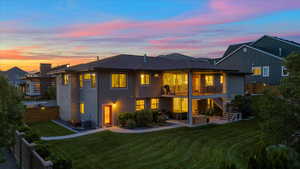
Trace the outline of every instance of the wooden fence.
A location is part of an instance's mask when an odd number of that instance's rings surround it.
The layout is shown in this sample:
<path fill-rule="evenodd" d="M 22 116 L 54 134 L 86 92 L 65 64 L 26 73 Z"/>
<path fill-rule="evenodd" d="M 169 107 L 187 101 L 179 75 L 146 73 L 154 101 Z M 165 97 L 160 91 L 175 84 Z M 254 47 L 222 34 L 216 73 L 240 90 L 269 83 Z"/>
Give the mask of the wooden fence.
<path fill-rule="evenodd" d="M 45 121 L 54 120 L 58 119 L 59 115 L 59 108 L 57 107 L 35 107 L 33 108 L 27 108 L 26 111 L 23 116 L 24 118 L 25 123 L 41 122 Z"/>

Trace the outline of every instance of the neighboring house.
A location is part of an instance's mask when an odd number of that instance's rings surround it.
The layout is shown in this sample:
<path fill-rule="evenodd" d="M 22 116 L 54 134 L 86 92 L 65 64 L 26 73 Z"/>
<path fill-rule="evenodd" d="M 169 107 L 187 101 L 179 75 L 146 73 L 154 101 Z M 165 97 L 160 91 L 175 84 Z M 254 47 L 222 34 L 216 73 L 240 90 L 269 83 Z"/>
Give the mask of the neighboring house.
<path fill-rule="evenodd" d="M 247 76 L 246 81 L 247 85 L 247 89 L 249 93 L 258 93 L 262 91 L 265 87 L 270 86 L 274 86 L 279 85 L 282 78 L 289 75 L 287 71 L 283 64 L 284 59 L 293 52 L 300 52 L 300 44 L 290 41 L 276 37 L 268 36 L 266 35 L 253 42 L 241 43 L 243 44 L 230 45 L 224 55 L 216 61 L 216 65 L 223 66 L 231 66 L 239 70 L 244 71 L 250 71 L 254 74 Z"/>
<path fill-rule="evenodd" d="M 27 74 L 28 74 L 27 72 L 17 67 L 14 67 L 6 71 L 1 72 L 0 74 L 6 77 L 9 83 L 14 86 L 22 90 L 23 91 L 24 91 L 25 83 L 25 81 L 21 79 Z"/>
<path fill-rule="evenodd" d="M 56 79 L 55 81 L 55 76 L 51 74 L 47 74 L 50 73 L 52 71 L 63 69 L 69 66 L 70 65 L 63 65 L 52 68 L 50 64 L 45 63 L 41 63 L 40 66 L 40 71 L 35 73 L 27 74 L 24 79 L 26 82 L 26 93 L 25 91 L 26 96 L 35 97 L 41 97 L 45 96 L 49 87 L 53 86 L 55 87 L 56 83 L 55 85 Z"/>
<path fill-rule="evenodd" d="M 154 57 L 130 55 L 119 55 L 92 62 L 73 66 L 66 69 L 54 72 L 57 76 L 57 103 L 60 108 L 60 119 L 72 122 L 90 122 L 94 128 L 118 125 L 117 117 L 120 112 L 132 112 L 145 109 L 157 109 L 165 112 L 169 112 L 171 117 L 175 119 L 180 119 L 191 125 L 198 123 L 198 119 L 211 110 L 214 109 L 220 118 L 226 115 L 227 111 L 226 106 L 235 95 L 243 95 L 245 90 L 244 85 L 244 77 L 247 72 L 243 72 L 219 66 L 212 65 L 207 62 L 195 61 L 188 59 L 169 59 L 162 57 Z"/>

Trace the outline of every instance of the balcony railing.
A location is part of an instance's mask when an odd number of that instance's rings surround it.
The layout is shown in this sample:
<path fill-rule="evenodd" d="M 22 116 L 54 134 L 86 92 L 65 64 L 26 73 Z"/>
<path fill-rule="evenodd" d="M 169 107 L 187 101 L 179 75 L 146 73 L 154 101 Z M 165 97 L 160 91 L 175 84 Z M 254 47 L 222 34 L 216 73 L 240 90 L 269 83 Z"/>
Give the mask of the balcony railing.
<path fill-rule="evenodd" d="M 197 88 L 193 86 L 193 95 L 202 95 L 215 94 L 219 94 L 223 93 L 223 85 L 221 84 L 217 84 L 219 85 L 210 86 L 206 86 L 198 88 Z"/>
<path fill-rule="evenodd" d="M 164 85 L 162 88 L 162 95 L 173 96 L 187 96 L 188 92 L 188 86 L 186 85 L 182 85 L 174 86 Z"/>

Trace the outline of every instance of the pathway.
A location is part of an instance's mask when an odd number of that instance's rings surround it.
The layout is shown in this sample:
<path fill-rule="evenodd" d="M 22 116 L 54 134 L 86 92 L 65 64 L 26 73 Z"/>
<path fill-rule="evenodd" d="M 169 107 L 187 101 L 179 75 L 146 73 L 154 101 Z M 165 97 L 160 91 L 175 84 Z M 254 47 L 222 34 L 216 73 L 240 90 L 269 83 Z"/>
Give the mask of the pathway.
<path fill-rule="evenodd" d="M 118 127 L 114 127 L 102 128 L 91 130 L 83 132 L 76 132 L 78 133 L 62 136 L 57 136 L 45 137 L 41 137 L 41 140 L 49 141 L 56 140 L 62 140 L 67 139 L 74 138 L 87 135 L 96 133 L 108 130 L 112 132 L 119 133 L 145 133 L 159 131 L 164 130 L 181 127 L 186 126 L 182 123 L 181 123 L 173 121 L 168 121 L 168 122 L 173 124 L 169 126 L 163 126 L 154 128 L 136 129 L 126 129 Z M 65 125 L 61 124 L 57 121 L 55 121 L 55 123 L 67 128 L 70 129 L 70 128 Z"/>
<path fill-rule="evenodd" d="M 106 128 L 109 130 L 116 133 L 126 133 L 130 134 L 131 133 L 146 133 L 158 131 L 169 129 L 178 128 L 178 127 L 182 127 L 181 125 L 175 124 L 177 125 L 168 126 L 164 126 L 155 128 L 141 129 L 127 129 L 118 127 L 114 127 Z"/>
<path fill-rule="evenodd" d="M 41 137 L 41 140 L 49 141 L 56 140 L 62 140 L 67 139 L 74 138 L 87 135 L 96 133 L 101 132 L 107 130 L 104 128 L 100 128 L 98 129 L 92 130 L 84 132 L 80 132 L 80 133 L 73 134 L 62 136 L 57 136 L 45 137 Z"/>

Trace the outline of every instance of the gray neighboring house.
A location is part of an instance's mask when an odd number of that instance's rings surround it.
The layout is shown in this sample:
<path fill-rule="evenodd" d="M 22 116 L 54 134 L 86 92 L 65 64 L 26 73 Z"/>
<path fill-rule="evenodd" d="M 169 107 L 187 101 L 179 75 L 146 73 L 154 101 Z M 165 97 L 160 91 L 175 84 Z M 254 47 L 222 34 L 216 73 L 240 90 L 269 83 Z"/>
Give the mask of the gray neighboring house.
<path fill-rule="evenodd" d="M 294 52 L 300 52 L 300 44 L 295 42 L 283 39 L 276 37 L 266 35 L 253 42 L 241 43 L 243 44 L 230 45 L 224 55 L 216 61 L 216 65 L 221 66 L 231 66 L 239 70 L 244 71 L 251 71 L 253 75 L 249 75 L 246 77 L 247 91 L 250 93 L 258 93 L 262 91 L 265 87 L 270 86 L 275 86 L 280 84 L 281 79 L 288 75 L 287 71 L 283 64 L 284 59 L 290 54 Z"/>
<path fill-rule="evenodd" d="M 23 91 L 24 91 L 25 83 L 26 82 L 22 79 L 25 75 L 29 74 L 27 72 L 17 67 L 14 67 L 6 71 L 2 71 L 0 74 L 1 75 L 2 75 L 7 78 L 9 83 L 14 86 L 21 89 Z"/>
<path fill-rule="evenodd" d="M 244 84 L 245 76 L 248 72 L 244 72 L 227 67 L 217 66 L 201 61 L 186 59 L 170 59 L 162 57 L 154 57 L 130 55 L 123 54 L 88 63 L 74 66 L 61 70 L 51 72 L 56 75 L 57 95 L 57 103 L 59 107 L 61 119 L 73 123 L 89 124 L 95 128 L 118 125 L 117 115 L 122 112 L 131 112 L 146 109 L 154 109 L 163 111 L 169 113 L 171 118 L 183 121 L 189 125 L 196 125 L 204 115 L 214 108 L 217 117 L 226 119 L 228 115 L 227 105 L 235 95 L 243 95 L 245 90 Z"/>

